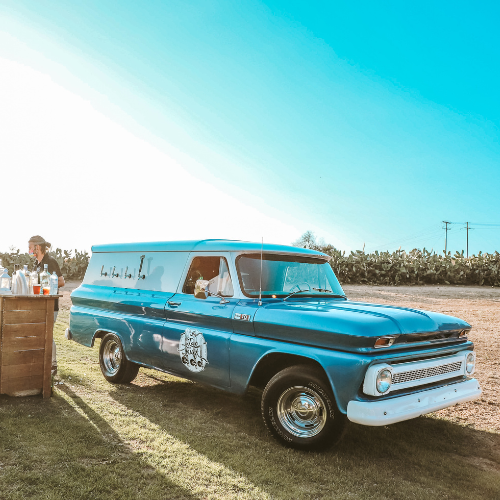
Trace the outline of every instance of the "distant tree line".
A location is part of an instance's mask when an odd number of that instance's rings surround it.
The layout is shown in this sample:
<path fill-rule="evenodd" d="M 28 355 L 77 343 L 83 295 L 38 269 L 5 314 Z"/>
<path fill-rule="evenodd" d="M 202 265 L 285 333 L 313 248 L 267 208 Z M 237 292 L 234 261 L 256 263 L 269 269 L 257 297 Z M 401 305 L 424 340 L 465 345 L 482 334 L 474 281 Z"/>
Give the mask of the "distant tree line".
<path fill-rule="evenodd" d="M 468 258 L 464 256 L 464 252 L 457 252 L 451 256 L 451 252 L 439 254 L 425 250 L 414 249 L 408 252 L 403 250 L 367 253 L 359 250 L 348 253 L 339 250 L 332 245 L 317 240 L 311 231 L 306 231 L 293 245 L 299 247 L 308 248 L 322 252 L 332 257 L 330 264 L 341 283 L 361 284 L 396 285 L 446 284 L 461 285 L 479 285 L 500 286 L 500 253 L 489 254 L 480 252 Z"/>

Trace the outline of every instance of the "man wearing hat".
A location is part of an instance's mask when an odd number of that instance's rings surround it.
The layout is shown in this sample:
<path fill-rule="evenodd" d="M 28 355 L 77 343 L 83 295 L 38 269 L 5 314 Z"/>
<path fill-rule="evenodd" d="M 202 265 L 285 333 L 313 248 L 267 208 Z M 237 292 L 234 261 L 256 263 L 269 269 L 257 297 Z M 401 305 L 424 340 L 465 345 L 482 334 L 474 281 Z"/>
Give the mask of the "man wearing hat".
<path fill-rule="evenodd" d="M 47 249 L 51 247 L 51 244 L 42 237 L 38 235 L 30 238 L 29 243 L 29 254 L 35 258 L 35 263 L 32 270 L 36 270 L 37 274 L 44 270 L 44 265 L 47 264 L 49 274 L 55 272 L 58 277 L 58 288 L 64 287 L 65 281 L 57 261 L 46 253 Z M 57 373 L 57 369 L 56 346 L 53 340 L 52 353 L 52 372 L 53 374 Z M 59 305 L 58 298 L 57 300 L 56 298 L 54 306 L 54 324 L 58 315 Z"/>

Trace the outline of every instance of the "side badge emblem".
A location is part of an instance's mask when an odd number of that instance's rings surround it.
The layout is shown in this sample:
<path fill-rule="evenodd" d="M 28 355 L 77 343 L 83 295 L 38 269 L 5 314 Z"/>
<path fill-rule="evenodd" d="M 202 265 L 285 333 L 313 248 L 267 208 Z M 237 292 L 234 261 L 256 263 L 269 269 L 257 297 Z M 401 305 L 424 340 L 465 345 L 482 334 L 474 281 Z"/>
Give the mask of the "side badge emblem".
<path fill-rule="evenodd" d="M 235 313 L 234 318 L 235 320 L 250 321 L 250 315 L 245 314 Z"/>
<path fill-rule="evenodd" d="M 208 363 L 207 356 L 207 344 L 202 334 L 196 330 L 187 328 L 181 335 L 178 349 L 182 363 L 191 371 L 195 372 L 199 372 L 203 371 Z"/>

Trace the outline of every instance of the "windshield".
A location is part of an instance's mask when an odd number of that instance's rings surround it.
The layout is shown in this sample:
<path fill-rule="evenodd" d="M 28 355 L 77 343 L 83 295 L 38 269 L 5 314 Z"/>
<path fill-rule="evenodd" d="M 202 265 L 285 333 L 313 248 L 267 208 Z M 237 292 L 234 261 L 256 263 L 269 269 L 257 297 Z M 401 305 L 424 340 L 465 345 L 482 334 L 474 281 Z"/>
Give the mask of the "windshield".
<path fill-rule="evenodd" d="M 263 253 L 262 261 L 262 297 L 270 297 L 274 296 L 283 298 L 298 290 L 306 290 L 296 296 L 318 296 L 345 295 L 329 263 L 316 258 Z M 259 296 L 261 258 L 261 254 L 242 254 L 236 260 L 236 264 L 241 287 L 243 292 L 246 296 L 254 298 Z"/>

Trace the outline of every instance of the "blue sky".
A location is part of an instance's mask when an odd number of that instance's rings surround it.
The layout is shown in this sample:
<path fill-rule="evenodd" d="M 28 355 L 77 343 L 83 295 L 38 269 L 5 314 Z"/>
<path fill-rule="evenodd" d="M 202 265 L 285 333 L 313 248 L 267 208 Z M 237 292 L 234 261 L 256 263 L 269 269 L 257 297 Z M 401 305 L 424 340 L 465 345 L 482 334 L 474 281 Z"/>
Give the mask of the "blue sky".
<path fill-rule="evenodd" d="M 47 225 L 47 232 L 63 247 L 81 247 L 108 241 L 210 237 L 225 237 L 290 243 L 308 229 L 340 248 L 375 250 L 421 247 L 444 249 L 443 220 L 476 223 L 470 233 L 469 252 L 500 250 L 500 225 L 499 60 L 499 5 L 493 2 L 287 2 L 173 1 L 100 1 L 1 2 L 0 9 L 0 56 L 5 62 L 5 73 L 17 77 L 3 93 L 11 107 L 2 115 L 11 150 L 1 162 L 15 167 L 2 177 L 12 183 L 23 170 L 31 177 L 34 156 L 41 161 L 38 170 L 59 190 L 62 201 L 58 214 L 65 231 Z M 42 128 L 45 135 L 63 123 L 64 127 L 32 148 L 31 158 L 14 146 L 16 136 L 25 147 Z M 449 250 L 465 249 L 466 233 L 457 223 L 449 233 Z M 42 124 L 29 133 L 20 125 L 12 127 L 13 113 Z M 23 245 L 21 233 L 12 233 L 12 242 L 0 241 L 0 246 Z M 64 155 L 58 154 L 58 141 L 68 145 Z M 46 113 L 55 118 L 44 127 Z M 33 224 L 24 229 L 42 233 Z M 50 103 L 45 110 L 38 108 L 40 102 Z M 23 107 L 29 96 L 34 103 Z"/>

